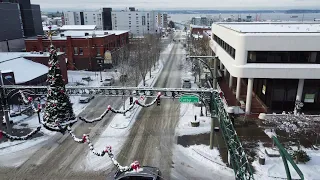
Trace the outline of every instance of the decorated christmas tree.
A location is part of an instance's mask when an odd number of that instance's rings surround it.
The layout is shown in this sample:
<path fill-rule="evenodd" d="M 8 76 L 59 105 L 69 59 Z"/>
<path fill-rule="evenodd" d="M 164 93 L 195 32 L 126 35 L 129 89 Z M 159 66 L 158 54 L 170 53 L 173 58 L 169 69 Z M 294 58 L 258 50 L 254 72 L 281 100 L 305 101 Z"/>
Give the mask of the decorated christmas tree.
<path fill-rule="evenodd" d="M 58 123 L 61 124 L 68 124 L 68 121 L 75 119 L 75 114 L 74 116 L 72 105 L 68 96 L 66 93 L 65 88 L 64 80 L 61 74 L 61 72 L 57 55 L 57 53 L 54 46 L 52 45 L 50 46 L 49 67 L 48 77 L 47 81 L 48 83 L 47 100 L 43 118 L 44 122 L 46 122 L 52 124 Z"/>

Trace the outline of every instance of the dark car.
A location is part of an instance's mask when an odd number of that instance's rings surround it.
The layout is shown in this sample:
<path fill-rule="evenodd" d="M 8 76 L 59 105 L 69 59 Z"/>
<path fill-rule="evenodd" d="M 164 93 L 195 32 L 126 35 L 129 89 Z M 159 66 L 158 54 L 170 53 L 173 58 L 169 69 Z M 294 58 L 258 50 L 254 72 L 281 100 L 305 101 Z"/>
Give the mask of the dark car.
<path fill-rule="evenodd" d="M 160 180 L 161 175 L 161 171 L 158 168 L 149 166 L 143 166 L 136 171 L 136 170 L 134 170 L 126 172 L 120 172 L 119 170 L 115 173 L 114 178 L 116 180 Z"/>

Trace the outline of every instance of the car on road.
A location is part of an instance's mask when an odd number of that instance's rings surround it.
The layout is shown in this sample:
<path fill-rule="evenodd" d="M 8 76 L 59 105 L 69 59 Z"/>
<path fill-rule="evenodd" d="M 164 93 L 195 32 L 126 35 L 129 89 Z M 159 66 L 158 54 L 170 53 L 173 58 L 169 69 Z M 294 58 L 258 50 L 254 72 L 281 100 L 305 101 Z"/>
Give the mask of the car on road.
<path fill-rule="evenodd" d="M 191 83 L 190 79 L 184 79 L 183 81 L 182 88 L 191 88 Z"/>
<path fill-rule="evenodd" d="M 79 103 L 89 103 L 93 98 L 94 100 L 94 96 L 92 95 L 81 95 L 80 100 L 79 98 Z"/>
<path fill-rule="evenodd" d="M 160 180 L 161 176 L 161 172 L 159 169 L 159 168 L 148 166 L 143 166 L 136 171 L 136 170 L 134 170 L 126 172 L 120 172 L 119 170 L 115 173 L 114 178 L 116 180 Z"/>
<path fill-rule="evenodd" d="M 109 86 L 113 85 L 115 81 L 114 80 L 112 77 L 108 77 L 105 79 L 105 83 L 104 81 L 103 86 Z"/>

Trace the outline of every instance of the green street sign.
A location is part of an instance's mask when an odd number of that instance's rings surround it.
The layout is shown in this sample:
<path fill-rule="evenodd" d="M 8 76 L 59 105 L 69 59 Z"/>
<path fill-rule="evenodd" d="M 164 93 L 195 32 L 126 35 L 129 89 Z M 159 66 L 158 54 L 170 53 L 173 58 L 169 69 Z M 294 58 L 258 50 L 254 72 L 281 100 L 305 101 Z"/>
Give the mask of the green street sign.
<path fill-rule="evenodd" d="M 180 97 L 179 100 L 180 103 L 198 103 L 199 101 L 199 97 L 194 95 L 184 95 Z"/>

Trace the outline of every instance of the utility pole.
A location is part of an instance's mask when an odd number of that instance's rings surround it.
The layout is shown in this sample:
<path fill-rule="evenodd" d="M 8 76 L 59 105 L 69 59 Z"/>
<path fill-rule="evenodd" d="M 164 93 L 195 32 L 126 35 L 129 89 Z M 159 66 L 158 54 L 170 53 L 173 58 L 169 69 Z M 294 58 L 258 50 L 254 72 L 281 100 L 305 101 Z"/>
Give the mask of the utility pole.
<path fill-rule="evenodd" d="M 4 116 L 6 123 L 7 130 L 10 134 L 12 132 L 10 123 L 9 114 L 8 105 L 7 98 L 5 94 L 4 83 L 3 84 L 3 79 L 2 74 L 0 69 L 1 86 L 1 90 L 2 108 L 4 115 Z"/>

